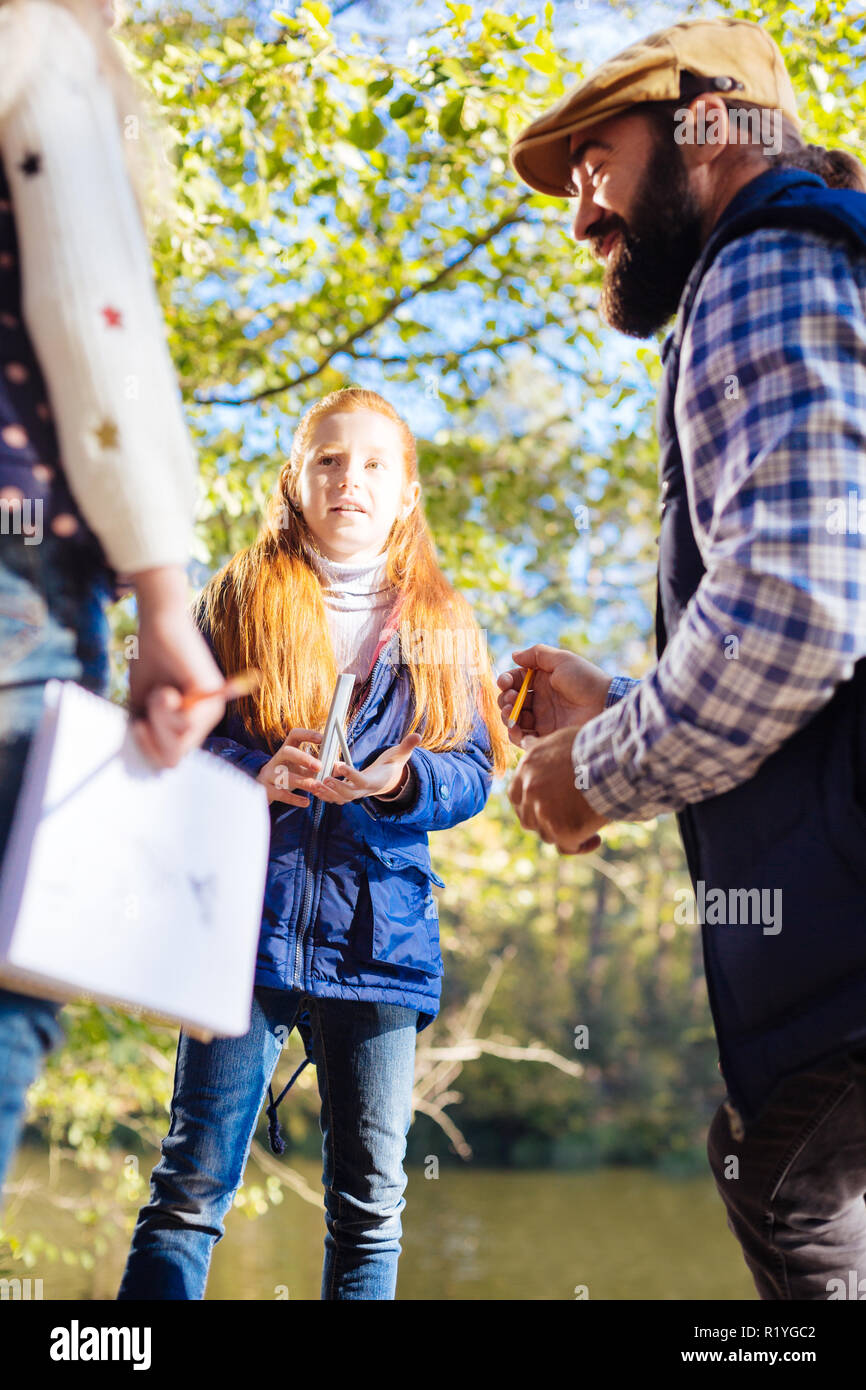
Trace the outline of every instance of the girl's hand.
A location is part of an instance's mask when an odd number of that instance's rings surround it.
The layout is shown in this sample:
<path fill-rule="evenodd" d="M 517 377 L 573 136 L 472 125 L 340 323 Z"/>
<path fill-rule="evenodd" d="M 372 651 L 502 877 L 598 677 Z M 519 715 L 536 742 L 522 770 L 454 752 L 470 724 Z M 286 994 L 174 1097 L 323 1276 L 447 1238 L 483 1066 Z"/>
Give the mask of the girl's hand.
<path fill-rule="evenodd" d="M 303 807 L 309 806 L 309 797 L 298 793 L 312 791 L 316 785 L 315 774 L 321 771 L 321 761 L 313 755 L 302 750 L 299 745 L 304 742 L 321 742 L 324 731 L 315 731 L 299 728 L 293 728 L 283 744 L 269 761 L 262 766 L 256 779 L 265 786 L 269 802 L 278 801 L 289 805 Z"/>
<path fill-rule="evenodd" d="M 403 777 L 404 770 L 412 751 L 423 741 L 419 733 L 410 733 L 397 745 L 384 751 L 372 763 L 362 770 L 350 769 L 341 760 L 335 763 L 332 776 L 323 782 L 314 782 L 309 789 L 323 800 L 342 804 L 368 796 L 386 796 L 396 790 Z"/>

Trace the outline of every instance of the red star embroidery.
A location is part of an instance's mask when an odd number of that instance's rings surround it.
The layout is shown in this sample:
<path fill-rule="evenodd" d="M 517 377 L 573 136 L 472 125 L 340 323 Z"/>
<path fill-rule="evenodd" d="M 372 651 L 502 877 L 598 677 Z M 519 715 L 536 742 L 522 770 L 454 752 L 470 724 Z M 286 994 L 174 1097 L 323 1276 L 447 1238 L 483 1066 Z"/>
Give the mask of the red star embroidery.
<path fill-rule="evenodd" d="M 121 311 L 111 306 L 106 306 L 101 311 L 108 327 L 122 327 L 122 315 Z"/>

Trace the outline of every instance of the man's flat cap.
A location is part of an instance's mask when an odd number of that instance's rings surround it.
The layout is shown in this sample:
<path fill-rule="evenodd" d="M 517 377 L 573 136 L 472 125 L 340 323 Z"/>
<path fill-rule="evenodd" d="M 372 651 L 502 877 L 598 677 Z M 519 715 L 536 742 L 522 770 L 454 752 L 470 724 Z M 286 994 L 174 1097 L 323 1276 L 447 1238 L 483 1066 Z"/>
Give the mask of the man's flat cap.
<path fill-rule="evenodd" d="M 724 18 L 684 21 L 641 40 L 611 58 L 522 131 L 511 147 L 510 156 L 514 169 L 530 187 L 553 196 L 573 197 L 568 137 L 643 103 L 683 99 L 684 106 L 700 89 L 782 112 L 800 129 L 794 90 L 778 45 L 757 23 Z M 706 86 L 690 81 L 693 76 L 705 80 Z"/>

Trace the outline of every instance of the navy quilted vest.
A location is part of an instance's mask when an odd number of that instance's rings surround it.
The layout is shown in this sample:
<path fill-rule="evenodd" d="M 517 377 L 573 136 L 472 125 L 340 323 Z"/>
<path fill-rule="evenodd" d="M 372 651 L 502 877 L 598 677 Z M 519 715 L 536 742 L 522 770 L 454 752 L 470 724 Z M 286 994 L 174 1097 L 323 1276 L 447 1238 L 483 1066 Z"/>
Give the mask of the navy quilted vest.
<path fill-rule="evenodd" d="M 748 783 L 686 808 L 678 817 L 692 882 L 726 893 L 748 889 L 781 890 L 781 930 L 767 935 L 760 924 L 702 925 L 703 948 L 710 1001 L 729 1100 L 747 1127 L 784 1077 L 866 1040 L 866 658 L 857 661 L 852 679 L 838 686 L 831 701 L 763 763 Z M 698 286 L 721 246 L 758 227 L 803 228 L 849 239 L 853 255 L 866 253 L 866 194 L 829 188 L 815 175 L 793 170 L 772 170 L 749 183 L 728 205 L 704 248 L 663 351 L 664 373 L 657 414 L 662 490 L 656 635 L 660 655 L 704 573 L 689 517 L 685 480 L 673 413 L 681 341 Z"/>

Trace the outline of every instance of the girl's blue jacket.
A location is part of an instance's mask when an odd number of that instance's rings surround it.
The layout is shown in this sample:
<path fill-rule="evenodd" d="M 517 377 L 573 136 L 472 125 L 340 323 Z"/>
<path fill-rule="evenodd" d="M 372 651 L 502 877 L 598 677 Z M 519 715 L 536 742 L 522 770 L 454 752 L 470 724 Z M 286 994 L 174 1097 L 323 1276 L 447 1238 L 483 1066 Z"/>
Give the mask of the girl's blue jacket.
<path fill-rule="evenodd" d="M 431 868 L 427 832 L 449 828 L 482 811 L 492 783 L 491 737 L 479 712 L 470 737 L 460 751 L 431 752 L 419 745 L 409 757 L 415 798 L 404 810 L 387 812 L 385 804 L 366 797 L 340 806 L 310 795 L 310 807 L 293 807 L 276 801 L 271 804 L 271 840 L 255 984 L 317 996 L 392 1003 L 419 1010 L 418 1030 L 428 1025 L 438 1013 L 442 972 L 437 909 L 431 885 L 445 886 Z M 365 683 L 356 689 L 345 732 L 354 765 L 361 769 L 404 737 L 411 721 L 411 683 L 407 667 L 394 661 L 393 625 L 388 625 Z M 272 754 L 245 731 L 237 714 L 228 714 L 204 743 L 204 747 L 255 777 Z"/>

